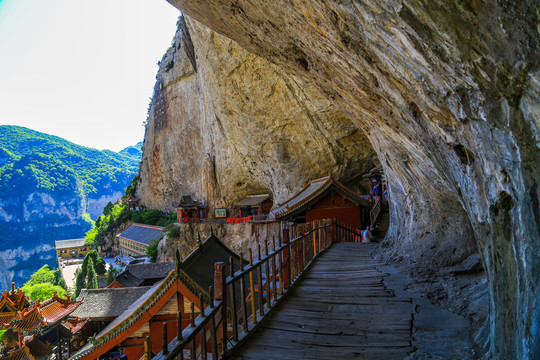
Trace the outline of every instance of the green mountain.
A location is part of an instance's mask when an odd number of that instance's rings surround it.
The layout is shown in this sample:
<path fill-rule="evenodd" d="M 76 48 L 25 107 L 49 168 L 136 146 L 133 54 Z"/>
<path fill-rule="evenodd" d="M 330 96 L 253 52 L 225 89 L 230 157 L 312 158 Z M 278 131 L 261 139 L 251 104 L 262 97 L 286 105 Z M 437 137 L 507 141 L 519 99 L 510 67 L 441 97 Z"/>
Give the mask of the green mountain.
<path fill-rule="evenodd" d="M 108 201 L 114 201 L 122 195 L 124 189 L 138 172 L 138 166 L 141 156 L 141 143 L 127 148 L 117 153 L 109 150 L 97 150 L 74 144 L 64 139 L 17 126 L 0 126 L 0 284 L 5 289 L 14 278 L 18 284 L 45 263 L 54 265 L 55 261 L 53 249 L 55 240 L 83 237 L 92 226 L 91 218 L 98 218 Z"/>

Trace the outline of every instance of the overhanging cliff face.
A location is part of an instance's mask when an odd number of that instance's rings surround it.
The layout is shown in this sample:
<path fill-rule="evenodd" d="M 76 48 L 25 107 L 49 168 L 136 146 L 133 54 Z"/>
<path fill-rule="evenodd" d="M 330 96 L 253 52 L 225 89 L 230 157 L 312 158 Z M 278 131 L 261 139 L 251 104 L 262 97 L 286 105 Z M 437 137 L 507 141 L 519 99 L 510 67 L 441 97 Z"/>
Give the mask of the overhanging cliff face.
<path fill-rule="evenodd" d="M 304 186 L 309 179 L 324 176 L 331 172 L 344 179 L 354 188 L 363 187 L 365 182 L 360 176 L 373 168 L 374 150 L 364 134 L 346 113 L 338 109 L 315 87 L 287 74 L 276 66 L 263 59 L 244 50 L 235 43 L 194 21 L 182 19 L 172 47 L 161 61 L 145 137 L 141 181 L 138 193 L 147 207 L 174 209 L 182 195 L 190 195 L 196 199 L 208 202 L 211 210 L 217 207 L 230 207 L 247 195 L 259 192 L 272 192 L 275 202 L 283 201 L 294 191 Z"/>
<path fill-rule="evenodd" d="M 534 2 L 458 1 L 360 1 L 330 2 L 319 0 L 308 3 L 298 0 L 283 2 L 240 0 L 169 0 L 187 15 L 237 42 L 231 42 L 190 20 L 188 26 L 192 33 L 197 70 L 185 86 L 195 93 L 171 92 L 172 86 L 184 86 L 180 81 L 163 88 L 168 102 L 189 100 L 182 97 L 193 96 L 194 112 L 185 113 L 199 129 L 173 158 L 207 164 L 200 172 L 168 161 L 165 148 L 172 147 L 173 129 L 152 145 L 149 134 L 157 134 L 154 124 L 148 127 L 143 172 L 160 180 L 142 193 L 146 202 L 171 205 L 177 188 L 207 196 L 217 206 L 254 188 L 271 190 L 278 201 L 310 177 L 319 175 L 335 161 L 342 177 L 352 176 L 362 165 L 347 167 L 347 161 L 356 161 L 354 143 L 368 143 L 352 130 L 359 129 L 366 133 L 387 173 L 393 205 L 388 245 L 395 256 L 409 257 L 471 252 L 467 240 L 475 238 L 487 269 L 490 291 L 490 354 L 498 358 L 531 358 L 538 355 L 539 194 L 540 88 L 538 10 Z M 339 137 L 328 135 L 327 128 L 342 130 L 351 140 L 331 147 Z M 315 120 L 304 112 L 291 112 L 291 103 L 317 116 Z M 174 111 L 165 106 L 165 117 L 170 123 Z M 170 173 L 159 170 L 158 163 L 171 167 Z"/>

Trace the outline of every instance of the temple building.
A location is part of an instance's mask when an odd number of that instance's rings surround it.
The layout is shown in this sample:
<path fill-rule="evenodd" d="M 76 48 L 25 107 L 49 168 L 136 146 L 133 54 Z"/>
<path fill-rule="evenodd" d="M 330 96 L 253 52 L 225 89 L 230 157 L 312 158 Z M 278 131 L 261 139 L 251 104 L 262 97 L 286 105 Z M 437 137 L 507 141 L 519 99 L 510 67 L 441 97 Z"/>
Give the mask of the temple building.
<path fill-rule="evenodd" d="M 333 218 L 346 225 L 361 229 L 370 224 L 369 216 L 369 212 L 371 205 L 368 201 L 356 194 L 339 182 L 331 175 L 319 179 L 313 180 L 303 189 L 288 200 L 272 211 L 277 221 L 288 221 L 298 223 L 304 223 L 316 220 Z"/>
<path fill-rule="evenodd" d="M 55 241 L 55 247 L 57 254 L 57 258 L 67 259 L 68 258 L 78 258 L 86 256 L 86 255 L 90 249 L 85 243 L 85 238 L 76 239 L 62 240 Z"/>
<path fill-rule="evenodd" d="M 139 203 L 140 199 L 135 197 L 131 195 L 128 196 L 123 199 L 123 201 L 126 205 L 127 203 L 128 209 L 138 210 L 139 206 Z"/>
<path fill-rule="evenodd" d="M 71 337 L 71 332 L 68 336 L 62 330 L 62 324 L 79 305 L 82 301 L 75 301 L 71 299 L 69 295 L 64 298 L 59 297 L 55 292 L 51 299 L 43 301 L 36 301 L 32 307 L 23 292 L 18 288 L 16 292 L 13 288 L 10 293 L 4 292 L 0 301 L 2 310 L 11 310 L 15 308 L 19 310 L 0 313 L 2 321 L 1 328 L 18 334 L 18 348 L 13 348 L 10 356 L 25 356 L 30 354 L 31 358 L 42 358 L 36 355 L 45 351 L 53 350 L 46 344 L 51 344 L 56 345 L 57 352 L 60 353 L 65 350 L 69 353 Z M 35 336 L 32 343 L 24 342 L 25 336 Z M 13 299 L 17 300 L 15 303 Z M 16 305 L 14 308 L 12 304 Z"/>
<path fill-rule="evenodd" d="M 162 237 L 164 228 L 162 227 L 143 224 L 136 224 L 134 223 L 121 233 L 117 235 L 119 250 L 120 255 L 141 256 L 145 256 L 147 248 Z"/>
<path fill-rule="evenodd" d="M 150 286 L 163 279 L 174 269 L 174 262 L 169 262 L 167 263 L 158 263 L 136 264 L 129 264 L 115 279 L 108 287 L 111 288 L 138 287 L 143 286 Z"/>
<path fill-rule="evenodd" d="M 177 207 L 177 218 L 179 222 L 197 221 L 203 219 L 207 218 L 207 207 L 203 203 L 193 200 L 191 196 L 187 195 L 188 196 L 182 196 L 179 204 Z"/>
<path fill-rule="evenodd" d="M 240 217 L 246 217 L 250 216 L 254 218 L 266 219 L 273 205 L 273 200 L 269 194 L 261 194 L 259 195 L 250 195 L 239 202 L 234 206 L 238 208 Z"/>
<path fill-rule="evenodd" d="M 199 297 L 201 293 L 206 305 L 210 301 L 209 287 L 214 285 L 214 263 L 219 262 L 229 263 L 230 256 L 238 269 L 240 258 L 235 254 L 212 234 L 181 262 L 177 259 L 174 269 L 162 280 L 150 287 L 114 288 L 82 291 L 80 296 L 85 298 L 83 304 L 73 315 L 90 316 L 99 331 L 95 336 L 93 341 L 88 343 L 70 358 L 72 359 L 93 360 L 99 358 L 118 358 L 121 354 L 127 355 L 128 359 L 140 359 L 144 353 L 144 337 L 151 336 L 153 353 L 161 352 L 162 340 L 162 324 L 166 322 L 168 343 L 175 337 L 177 322 L 176 318 L 178 310 L 182 310 L 182 328 L 189 326 L 191 314 L 191 303 L 195 303 L 194 314 L 199 314 Z"/>

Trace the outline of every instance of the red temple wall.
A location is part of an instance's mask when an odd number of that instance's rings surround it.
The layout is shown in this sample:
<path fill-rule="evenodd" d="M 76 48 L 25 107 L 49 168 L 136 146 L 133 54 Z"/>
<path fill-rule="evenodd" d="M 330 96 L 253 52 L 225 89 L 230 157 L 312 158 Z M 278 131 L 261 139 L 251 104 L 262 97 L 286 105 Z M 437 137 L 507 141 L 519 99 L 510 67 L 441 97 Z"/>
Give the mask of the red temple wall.
<path fill-rule="evenodd" d="M 342 195 L 338 193 L 329 193 L 306 211 L 306 221 L 310 222 L 314 220 L 333 218 L 350 226 L 361 228 L 361 208 L 359 206 Z"/>
<path fill-rule="evenodd" d="M 333 218 L 350 226 L 361 228 L 361 214 L 359 206 L 351 206 L 347 207 L 329 207 L 327 208 L 321 207 L 309 209 L 306 212 L 306 221 L 310 222 L 314 220 Z"/>
<path fill-rule="evenodd" d="M 269 214 L 273 205 L 273 201 L 269 200 L 271 199 L 266 199 L 261 205 L 261 214 Z"/>
<path fill-rule="evenodd" d="M 107 287 L 110 288 L 123 288 L 123 286 L 122 286 L 115 280 Z"/>

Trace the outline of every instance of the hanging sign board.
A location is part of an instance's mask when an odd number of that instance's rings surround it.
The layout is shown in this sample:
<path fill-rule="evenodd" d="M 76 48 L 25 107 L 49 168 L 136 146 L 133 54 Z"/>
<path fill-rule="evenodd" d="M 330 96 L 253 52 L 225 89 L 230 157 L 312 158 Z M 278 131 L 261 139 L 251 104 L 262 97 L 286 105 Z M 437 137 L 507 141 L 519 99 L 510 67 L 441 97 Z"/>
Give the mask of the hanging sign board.
<path fill-rule="evenodd" d="M 215 217 L 218 218 L 223 218 L 227 217 L 227 212 L 225 208 L 216 208 L 215 211 Z"/>

